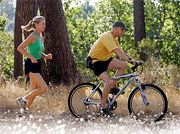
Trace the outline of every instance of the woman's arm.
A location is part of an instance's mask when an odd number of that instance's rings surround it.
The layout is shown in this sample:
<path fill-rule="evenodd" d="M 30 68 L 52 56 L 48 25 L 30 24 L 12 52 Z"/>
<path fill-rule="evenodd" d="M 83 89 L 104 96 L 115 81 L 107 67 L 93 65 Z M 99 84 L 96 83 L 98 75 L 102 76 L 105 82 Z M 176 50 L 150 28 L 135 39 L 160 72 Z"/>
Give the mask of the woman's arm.
<path fill-rule="evenodd" d="M 49 54 L 42 53 L 41 58 L 44 59 L 52 59 L 52 54 L 51 53 Z M 42 35 L 41 38 L 43 41 L 44 43 L 44 37 Z"/>
<path fill-rule="evenodd" d="M 52 54 L 51 53 L 49 54 L 42 53 L 42 54 L 41 58 L 45 59 L 43 58 L 48 59 L 52 59 Z"/>
<path fill-rule="evenodd" d="M 33 33 L 32 33 L 18 46 L 17 50 L 23 55 L 26 56 L 31 59 L 32 63 L 37 63 L 37 61 L 32 55 L 28 53 L 25 49 L 28 45 L 34 43 L 35 41 L 35 37 Z"/>
<path fill-rule="evenodd" d="M 48 56 L 44 53 L 42 53 L 41 58 L 43 59 L 47 57 Z"/>

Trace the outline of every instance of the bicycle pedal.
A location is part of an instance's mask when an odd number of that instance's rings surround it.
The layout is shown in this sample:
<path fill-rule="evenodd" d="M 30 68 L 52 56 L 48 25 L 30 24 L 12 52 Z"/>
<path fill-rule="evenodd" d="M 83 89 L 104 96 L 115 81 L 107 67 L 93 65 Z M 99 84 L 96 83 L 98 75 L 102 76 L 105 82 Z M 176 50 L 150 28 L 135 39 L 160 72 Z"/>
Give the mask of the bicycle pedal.
<path fill-rule="evenodd" d="M 109 93 L 114 94 L 116 95 L 120 90 L 118 89 L 120 88 L 115 87 L 111 88 L 111 89 Z"/>

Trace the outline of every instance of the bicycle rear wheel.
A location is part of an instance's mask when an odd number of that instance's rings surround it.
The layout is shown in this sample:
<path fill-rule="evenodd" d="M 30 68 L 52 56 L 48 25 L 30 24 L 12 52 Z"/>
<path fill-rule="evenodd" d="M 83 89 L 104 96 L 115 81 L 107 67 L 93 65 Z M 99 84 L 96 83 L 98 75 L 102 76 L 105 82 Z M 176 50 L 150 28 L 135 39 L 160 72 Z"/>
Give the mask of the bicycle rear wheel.
<path fill-rule="evenodd" d="M 80 118 L 88 118 L 92 117 L 97 116 L 97 112 L 99 111 L 99 105 L 97 104 L 100 104 L 102 96 L 102 92 L 98 87 L 94 93 L 93 91 L 95 90 L 96 86 L 96 85 L 89 83 L 83 83 L 74 87 L 71 91 L 68 98 L 68 106 L 70 111 L 75 117 Z M 90 96 L 90 93 L 92 96 L 86 100 L 86 98 Z M 84 99 L 85 101 L 89 103 L 90 101 L 90 104 L 85 103 Z"/>
<path fill-rule="evenodd" d="M 128 103 L 128 107 L 130 114 L 134 115 L 136 118 L 146 122 L 150 122 L 154 121 L 155 122 L 161 120 L 164 116 L 167 110 L 168 104 L 167 98 L 163 91 L 158 87 L 154 85 L 148 84 L 144 84 L 146 85 L 142 85 L 144 92 L 145 95 L 149 104 L 148 106 L 145 105 L 142 98 L 139 87 L 133 90 L 129 97 Z"/>

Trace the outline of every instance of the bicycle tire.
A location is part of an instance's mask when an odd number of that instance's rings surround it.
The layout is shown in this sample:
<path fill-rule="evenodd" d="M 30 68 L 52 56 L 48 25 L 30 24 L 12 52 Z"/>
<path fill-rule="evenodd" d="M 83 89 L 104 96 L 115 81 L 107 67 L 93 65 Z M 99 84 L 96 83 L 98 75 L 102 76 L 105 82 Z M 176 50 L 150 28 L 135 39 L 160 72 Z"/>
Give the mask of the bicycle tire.
<path fill-rule="evenodd" d="M 96 85 L 95 85 L 91 83 L 82 83 L 80 84 L 79 84 L 74 87 L 69 94 L 68 99 L 68 105 L 69 109 L 73 116 L 75 116 L 77 118 L 83 118 L 88 115 L 87 114 L 84 108 L 86 107 L 84 103 L 83 105 L 83 100 L 86 96 L 87 97 L 88 92 L 90 92 L 95 89 Z M 96 92 L 98 92 L 92 97 L 95 97 L 90 99 L 96 99 L 98 100 L 94 100 L 98 102 L 99 101 L 102 99 L 102 91 L 98 88 Z M 91 106 L 91 109 L 89 110 L 96 110 L 95 109 L 95 108 L 93 109 Z M 97 110 L 99 111 L 99 107 Z M 90 104 L 89 104 L 90 106 L 92 105 Z M 93 114 L 92 111 L 91 114 Z M 95 98 L 96 97 L 98 98 Z"/>
<path fill-rule="evenodd" d="M 154 121 L 155 122 L 160 121 L 165 115 L 167 111 L 168 105 L 167 97 L 166 96 L 164 92 L 157 86 L 150 84 L 143 84 L 142 86 L 146 97 L 148 102 L 149 102 L 149 106 L 146 106 L 143 101 L 141 96 L 139 87 L 136 87 L 132 92 L 129 97 L 128 102 L 128 109 L 131 115 L 134 115 L 136 119 L 140 119 L 141 121 L 150 122 Z"/>

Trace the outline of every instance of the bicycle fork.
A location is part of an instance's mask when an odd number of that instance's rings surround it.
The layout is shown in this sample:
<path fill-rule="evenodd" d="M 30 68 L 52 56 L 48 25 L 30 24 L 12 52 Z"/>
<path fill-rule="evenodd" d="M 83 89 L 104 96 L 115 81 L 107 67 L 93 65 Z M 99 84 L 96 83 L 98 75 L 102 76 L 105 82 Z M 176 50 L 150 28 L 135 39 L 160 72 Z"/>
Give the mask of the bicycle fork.
<path fill-rule="evenodd" d="M 137 77 L 135 77 L 135 79 L 137 83 L 140 90 L 140 93 L 142 97 L 143 101 L 146 106 L 149 106 L 149 102 L 148 102 L 146 97 L 144 93 L 144 88 L 146 87 L 142 86 L 142 85 Z"/>

